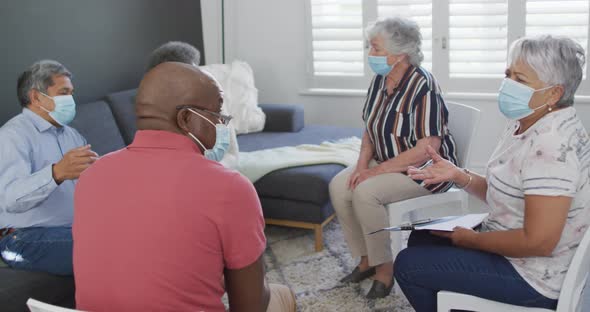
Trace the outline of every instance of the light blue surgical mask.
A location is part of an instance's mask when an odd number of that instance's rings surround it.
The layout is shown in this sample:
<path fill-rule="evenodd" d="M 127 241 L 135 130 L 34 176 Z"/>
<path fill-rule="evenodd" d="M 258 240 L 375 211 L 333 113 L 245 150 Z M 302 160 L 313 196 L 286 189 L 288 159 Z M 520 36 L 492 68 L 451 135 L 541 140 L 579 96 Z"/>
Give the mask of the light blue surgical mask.
<path fill-rule="evenodd" d="M 554 86 L 551 86 L 536 90 L 530 87 L 508 78 L 505 78 L 502 83 L 499 91 L 498 100 L 499 110 L 503 113 L 506 118 L 513 120 L 519 120 L 531 115 L 537 110 L 547 105 L 545 104 L 534 109 L 530 108 L 529 105 L 530 100 L 535 92 L 545 90 Z"/>
<path fill-rule="evenodd" d="M 208 159 L 218 162 L 222 160 L 230 144 L 230 133 L 229 129 L 226 125 L 222 124 L 215 124 L 205 117 L 199 113 L 192 109 L 188 109 L 193 113 L 204 119 L 214 126 L 216 130 L 216 138 L 214 146 L 208 150 L 196 136 L 189 132 L 187 133 L 204 149 L 204 156 Z"/>
<path fill-rule="evenodd" d="M 400 62 L 401 60 L 398 61 L 392 65 L 388 65 L 387 60 L 387 56 L 368 56 L 368 62 L 370 67 L 376 74 L 385 76 L 391 72 L 396 64 Z"/>
<path fill-rule="evenodd" d="M 64 126 L 68 125 L 75 117 L 76 113 L 76 105 L 72 95 L 61 95 L 52 97 L 42 92 L 39 92 L 43 95 L 53 100 L 55 107 L 53 111 L 48 111 L 45 107 L 41 106 L 40 107 L 47 112 L 51 118 L 61 125 Z"/>

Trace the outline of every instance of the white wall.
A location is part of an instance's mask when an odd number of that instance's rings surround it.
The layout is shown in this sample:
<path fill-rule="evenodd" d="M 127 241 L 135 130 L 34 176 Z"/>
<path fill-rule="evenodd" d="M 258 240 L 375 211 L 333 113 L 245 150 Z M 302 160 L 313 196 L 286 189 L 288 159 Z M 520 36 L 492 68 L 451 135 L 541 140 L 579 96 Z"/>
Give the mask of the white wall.
<path fill-rule="evenodd" d="M 306 57 L 307 53 L 306 14 L 305 0 L 226 0 L 226 60 L 239 59 L 248 62 L 254 70 L 260 103 L 277 103 L 300 104 L 304 106 L 306 123 L 314 124 L 350 126 L 362 127 L 361 114 L 364 95 L 349 96 L 303 95 L 301 91 L 306 90 Z M 494 94 L 481 95 L 449 94 L 445 98 L 451 101 L 455 101 L 477 107 L 481 110 L 482 116 L 471 159 L 470 167 L 478 171 L 482 170 L 494 148 L 500 133 L 506 121 L 498 110 Z M 584 99 L 585 103 L 577 105 L 578 112 L 590 129 L 590 107 L 588 99 Z"/>
<path fill-rule="evenodd" d="M 207 64 L 222 63 L 222 10 L 221 1 L 217 0 L 212 1 L 210 0 L 201 1 L 201 15 L 203 27 L 203 38 L 205 51 L 202 51 L 205 57 Z"/>

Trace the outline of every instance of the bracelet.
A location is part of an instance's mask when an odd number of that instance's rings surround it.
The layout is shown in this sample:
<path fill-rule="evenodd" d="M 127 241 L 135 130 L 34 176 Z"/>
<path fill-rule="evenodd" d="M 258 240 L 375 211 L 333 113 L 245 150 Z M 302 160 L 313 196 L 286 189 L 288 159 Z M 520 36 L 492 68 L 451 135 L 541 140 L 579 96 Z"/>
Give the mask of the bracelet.
<path fill-rule="evenodd" d="M 471 174 L 469 170 L 464 168 L 463 170 L 469 177 L 469 179 L 467 183 L 463 186 L 461 186 L 456 183 L 455 182 L 455 186 L 459 189 L 464 189 L 468 188 L 471 184 L 473 180 L 473 176 Z"/>

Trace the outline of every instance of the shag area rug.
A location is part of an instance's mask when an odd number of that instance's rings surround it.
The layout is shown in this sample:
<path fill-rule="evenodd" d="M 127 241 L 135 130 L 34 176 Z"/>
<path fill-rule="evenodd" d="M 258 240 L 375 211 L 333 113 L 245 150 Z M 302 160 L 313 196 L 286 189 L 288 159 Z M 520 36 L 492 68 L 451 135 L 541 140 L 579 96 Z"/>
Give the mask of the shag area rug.
<path fill-rule="evenodd" d="M 327 312 L 340 311 L 348 312 L 377 311 L 381 312 L 385 311 L 408 312 L 414 311 L 399 289 L 394 289 L 388 297 L 376 300 L 367 300 L 365 296 L 372 284 L 372 280 L 366 280 L 359 284 L 339 285 L 338 280 L 352 271 L 357 263 L 358 259 L 352 259 L 337 220 L 337 218 L 324 228 L 324 251 L 315 253 L 313 231 L 266 225 L 267 246 L 265 254 L 266 276 L 269 282 L 287 285 L 295 292 L 299 311 Z"/>

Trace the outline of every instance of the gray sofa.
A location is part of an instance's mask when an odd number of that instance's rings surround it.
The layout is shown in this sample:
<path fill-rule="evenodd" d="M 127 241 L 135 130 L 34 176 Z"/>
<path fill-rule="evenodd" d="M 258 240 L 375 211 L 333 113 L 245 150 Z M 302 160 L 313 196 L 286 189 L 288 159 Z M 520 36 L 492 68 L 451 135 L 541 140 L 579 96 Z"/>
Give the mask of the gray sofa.
<path fill-rule="evenodd" d="M 263 177 L 254 184 L 259 195 L 267 224 L 273 224 L 311 229 L 315 231 L 316 241 L 316 250 L 322 250 L 322 229 L 335 215 L 329 199 L 328 185 L 333 176 L 343 169 L 343 165 L 327 164 L 277 170 Z M 88 141 L 100 156 L 122 148 L 131 143 L 136 132 L 134 102 L 136 90 L 129 90 L 107 95 L 104 101 L 80 104 L 77 108 L 77 115 L 71 126 L 77 129 Z M 291 105 L 266 104 L 261 106 L 268 119 L 262 132 L 242 135 L 238 136 L 240 151 L 251 151 L 275 147 L 305 144 L 316 144 L 325 141 L 361 135 L 361 129 L 304 125 L 304 113 L 302 107 Z M 26 311 L 25 301 L 30 297 L 49 303 L 67 307 L 74 307 L 74 283 L 72 277 L 57 277 L 42 273 L 18 271 L 7 268 L 0 268 L 0 311 Z"/>

